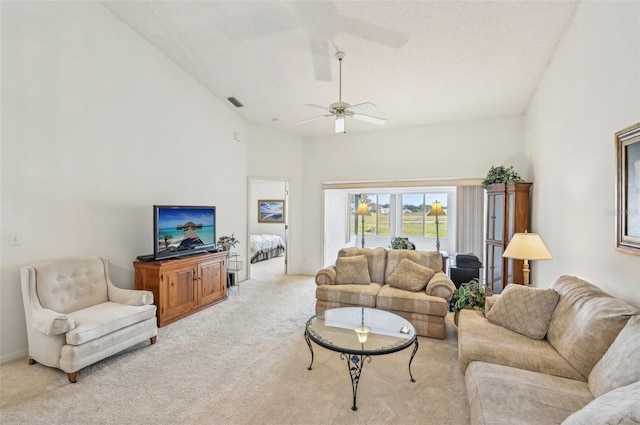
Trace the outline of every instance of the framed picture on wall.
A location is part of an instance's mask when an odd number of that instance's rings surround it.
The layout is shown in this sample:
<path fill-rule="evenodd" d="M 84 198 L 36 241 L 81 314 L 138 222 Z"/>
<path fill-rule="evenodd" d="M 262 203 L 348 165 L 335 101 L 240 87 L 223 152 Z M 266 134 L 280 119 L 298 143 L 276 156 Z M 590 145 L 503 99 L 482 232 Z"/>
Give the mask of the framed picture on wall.
<path fill-rule="evenodd" d="M 640 122 L 616 133 L 617 180 L 616 195 L 617 200 L 616 222 L 617 234 L 616 249 L 631 254 L 640 255 Z"/>
<path fill-rule="evenodd" d="M 258 223 L 284 223 L 284 200 L 258 200 Z"/>

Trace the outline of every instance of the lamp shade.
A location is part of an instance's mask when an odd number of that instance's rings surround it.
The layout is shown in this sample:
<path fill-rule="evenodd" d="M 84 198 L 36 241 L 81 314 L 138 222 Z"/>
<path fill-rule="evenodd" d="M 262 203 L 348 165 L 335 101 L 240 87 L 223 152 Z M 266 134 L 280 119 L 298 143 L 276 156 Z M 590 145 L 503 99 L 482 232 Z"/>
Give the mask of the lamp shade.
<path fill-rule="evenodd" d="M 446 215 L 444 211 L 440 202 L 435 200 L 432 204 L 431 209 L 427 215 L 428 216 L 433 216 Z"/>
<path fill-rule="evenodd" d="M 543 260 L 552 259 L 551 255 L 547 249 L 539 235 L 535 233 L 515 233 L 512 238 L 503 254 L 503 257 L 508 258 L 522 260 Z"/>
<path fill-rule="evenodd" d="M 369 211 L 369 208 L 366 202 L 361 202 L 358 207 L 358 209 L 356 213 L 356 215 L 361 216 L 367 215 L 371 215 Z"/>

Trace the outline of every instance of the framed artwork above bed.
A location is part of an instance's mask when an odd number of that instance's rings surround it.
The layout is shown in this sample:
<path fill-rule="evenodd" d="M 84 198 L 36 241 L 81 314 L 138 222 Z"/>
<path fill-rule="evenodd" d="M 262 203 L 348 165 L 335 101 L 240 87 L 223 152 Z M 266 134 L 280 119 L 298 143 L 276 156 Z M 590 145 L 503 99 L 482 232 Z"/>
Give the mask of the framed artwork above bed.
<path fill-rule="evenodd" d="M 617 241 L 616 250 L 640 256 L 640 122 L 616 133 L 617 178 L 616 185 L 617 210 L 616 219 Z"/>
<path fill-rule="evenodd" d="M 258 223 L 284 223 L 284 200 L 258 200 Z"/>

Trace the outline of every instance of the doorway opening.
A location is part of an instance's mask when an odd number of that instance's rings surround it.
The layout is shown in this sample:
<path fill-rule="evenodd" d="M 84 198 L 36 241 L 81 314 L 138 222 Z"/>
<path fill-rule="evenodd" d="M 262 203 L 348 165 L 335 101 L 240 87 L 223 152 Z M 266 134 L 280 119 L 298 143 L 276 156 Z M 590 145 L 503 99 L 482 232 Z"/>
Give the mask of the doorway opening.
<path fill-rule="evenodd" d="M 250 177 L 248 195 L 248 232 L 249 237 L 247 277 L 261 279 L 281 276 L 287 274 L 288 240 L 288 180 L 280 178 Z"/>

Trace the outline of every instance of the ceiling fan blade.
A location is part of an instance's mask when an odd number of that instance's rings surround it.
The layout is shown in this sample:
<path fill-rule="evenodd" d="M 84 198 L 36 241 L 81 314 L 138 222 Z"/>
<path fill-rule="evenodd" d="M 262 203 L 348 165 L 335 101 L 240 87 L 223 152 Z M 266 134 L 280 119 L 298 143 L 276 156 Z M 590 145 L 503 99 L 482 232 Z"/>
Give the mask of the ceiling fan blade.
<path fill-rule="evenodd" d="M 353 112 L 364 111 L 373 109 L 377 107 L 378 106 L 370 102 L 365 102 L 363 103 L 357 104 L 349 107 L 348 109 Z"/>
<path fill-rule="evenodd" d="M 354 119 L 356 119 L 379 125 L 382 125 L 386 123 L 386 119 L 376 117 L 368 115 L 355 113 L 351 115 Z"/>
<path fill-rule="evenodd" d="M 314 117 L 299 121 L 295 124 L 301 124 L 317 120 L 318 119 L 330 117 L 333 115 L 329 114 L 325 114 L 327 115 L 323 115 Z"/>
<path fill-rule="evenodd" d="M 305 104 L 305 106 L 308 106 L 322 109 L 329 112 L 332 112 L 331 109 L 324 106 L 313 104 Z"/>

